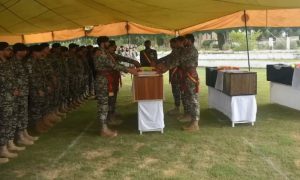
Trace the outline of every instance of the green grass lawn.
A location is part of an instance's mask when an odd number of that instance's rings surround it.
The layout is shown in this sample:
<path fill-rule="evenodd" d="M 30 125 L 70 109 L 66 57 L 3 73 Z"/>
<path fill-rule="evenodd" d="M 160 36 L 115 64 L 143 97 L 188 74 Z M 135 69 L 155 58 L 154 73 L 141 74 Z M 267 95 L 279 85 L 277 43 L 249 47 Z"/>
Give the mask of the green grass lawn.
<path fill-rule="evenodd" d="M 269 104 L 269 84 L 266 80 L 265 70 L 252 70 L 258 72 L 258 93 L 257 97 L 258 107 L 257 121 L 254 127 L 249 124 L 238 125 L 232 129 L 229 119 L 217 111 L 208 109 L 207 96 L 207 88 L 205 84 L 204 69 L 200 68 L 201 81 L 201 93 L 200 97 L 201 111 L 200 130 L 195 133 L 181 132 L 182 123 L 178 122 L 175 117 L 165 116 L 165 122 L 166 126 L 164 135 L 157 132 L 146 133 L 139 135 L 137 127 L 137 104 L 133 103 L 130 91 L 131 87 L 130 75 L 123 79 L 123 85 L 118 101 L 118 110 L 125 122 L 120 126 L 116 128 L 120 135 L 114 139 L 104 139 L 99 136 L 99 126 L 96 120 L 96 101 L 90 101 L 76 111 L 70 113 L 64 121 L 58 124 L 47 133 L 40 136 L 40 140 L 19 155 L 19 157 L 6 164 L 0 166 L 0 179 L 6 180 L 19 178 L 26 179 L 128 179 L 244 179 L 300 179 L 300 112 L 279 105 Z M 169 85 L 165 76 L 165 90 L 166 100 L 164 104 L 165 112 L 173 107 L 173 100 Z"/>

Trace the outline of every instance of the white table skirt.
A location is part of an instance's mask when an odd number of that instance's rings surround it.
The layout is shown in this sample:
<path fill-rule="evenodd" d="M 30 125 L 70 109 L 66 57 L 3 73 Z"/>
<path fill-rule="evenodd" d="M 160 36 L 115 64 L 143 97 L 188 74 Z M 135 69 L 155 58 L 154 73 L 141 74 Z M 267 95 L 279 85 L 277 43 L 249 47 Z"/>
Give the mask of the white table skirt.
<path fill-rule="evenodd" d="M 163 101 L 164 100 L 145 100 L 141 101 L 138 101 L 138 126 L 140 133 L 150 131 L 161 131 L 163 134 L 163 130 L 165 126 L 164 121 Z"/>
<path fill-rule="evenodd" d="M 278 83 L 270 82 L 270 101 L 273 103 L 279 104 L 285 106 L 298 110 L 300 110 L 300 89 L 297 89 L 291 86 L 286 85 Z"/>
<path fill-rule="evenodd" d="M 228 117 L 229 117 L 232 122 L 232 124 L 233 128 L 235 124 L 240 123 L 252 123 L 253 126 L 255 121 L 256 121 L 257 107 L 256 99 L 255 95 L 239 96 L 229 96 L 214 88 L 210 87 L 208 87 L 208 95 L 209 107 L 212 108 L 217 109 Z"/>

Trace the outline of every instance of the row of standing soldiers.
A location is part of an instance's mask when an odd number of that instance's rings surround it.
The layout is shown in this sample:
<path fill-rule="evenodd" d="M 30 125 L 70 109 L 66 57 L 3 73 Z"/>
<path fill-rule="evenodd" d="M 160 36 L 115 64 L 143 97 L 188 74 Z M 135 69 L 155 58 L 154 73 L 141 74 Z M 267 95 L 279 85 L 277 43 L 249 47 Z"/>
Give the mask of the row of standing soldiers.
<path fill-rule="evenodd" d="M 93 73 L 93 62 L 92 55 L 96 50 L 92 47 L 80 47 L 75 44 L 70 44 L 69 48 L 64 47 L 57 43 L 53 44 L 50 50 L 49 44 L 45 43 L 28 47 L 20 42 L 11 47 L 5 42 L 0 42 L 0 163 L 8 162 L 10 158 L 17 157 L 17 152 L 24 150 L 26 145 L 31 145 L 39 138 L 33 136 L 28 133 L 28 129 L 32 129 L 39 133 L 45 132 L 55 124 L 63 119 L 66 115 L 66 113 L 78 107 L 90 96 L 94 94 Z"/>

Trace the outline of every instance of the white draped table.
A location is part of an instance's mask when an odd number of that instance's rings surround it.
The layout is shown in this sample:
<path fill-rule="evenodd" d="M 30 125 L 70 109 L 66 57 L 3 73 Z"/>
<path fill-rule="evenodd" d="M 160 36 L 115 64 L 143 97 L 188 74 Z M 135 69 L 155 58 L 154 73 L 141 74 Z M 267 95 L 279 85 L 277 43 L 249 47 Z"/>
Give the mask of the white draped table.
<path fill-rule="evenodd" d="M 216 109 L 226 115 L 230 119 L 232 123 L 232 127 L 239 123 L 251 123 L 253 127 L 256 120 L 257 108 L 256 98 L 255 95 L 232 96 L 229 96 L 218 90 L 214 88 L 210 87 L 208 87 L 208 96 L 209 108 L 213 108 Z"/>
<path fill-rule="evenodd" d="M 291 108 L 298 110 L 300 110 L 300 68 L 295 68 L 293 76 L 292 85 L 292 86 L 287 85 L 273 82 L 270 82 L 270 100 L 271 102 Z"/>

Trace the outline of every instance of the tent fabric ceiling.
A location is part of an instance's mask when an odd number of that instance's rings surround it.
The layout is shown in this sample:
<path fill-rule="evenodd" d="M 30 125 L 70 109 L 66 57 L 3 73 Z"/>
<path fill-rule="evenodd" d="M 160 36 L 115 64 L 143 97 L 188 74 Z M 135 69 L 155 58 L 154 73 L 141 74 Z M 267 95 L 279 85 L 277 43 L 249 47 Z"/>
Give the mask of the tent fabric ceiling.
<path fill-rule="evenodd" d="M 300 27 L 300 18 L 294 18 L 296 17 L 300 17 L 300 9 L 280 9 L 276 10 L 246 10 L 247 22 L 247 26 L 252 27 Z M 197 31 L 201 31 L 216 30 L 232 28 L 245 27 L 244 16 L 244 11 L 239 12 L 235 13 L 219 18 L 203 23 L 183 29 L 179 31 L 179 34 L 184 34 L 191 33 Z"/>
<path fill-rule="evenodd" d="M 146 1 L 142 0 L 0 0 L 0 35 L 38 33 L 58 30 L 79 28 L 90 25 L 107 24 L 119 22 L 133 22 L 150 27 L 171 30 L 178 30 L 201 23 L 246 9 L 259 9 L 282 8 L 293 8 L 300 7 L 299 0 L 255 0 L 251 1 L 247 0 L 166 0 L 150 0 Z"/>
<path fill-rule="evenodd" d="M 267 9 L 292 8 L 300 8 L 299 0 L 255 0 L 251 1 L 247 0 L 166 0 L 150 0 L 146 1 L 142 0 L 0 0 L 0 40 L 4 39 L 11 43 L 18 42 L 33 43 L 51 41 L 66 40 L 85 36 L 112 35 L 137 34 L 157 34 L 161 33 L 170 34 L 174 34 L 176 30 L 182 33 L 194 30 L 199 30 L 206 29 L 197 24 L 201 24 L 215 28 L 218 22 L 225 26 L 224 21 L 217 19 L 226 16 L 228 24 L 232 24 L 233 16 L 239 16 L 239 11 L 246 9 L 264 10 Z M 84 26 L 95 26 L 90 32 L 84 30 Z M 239 20 L 235 20 L 235 25 L 240 24 Z"/>

